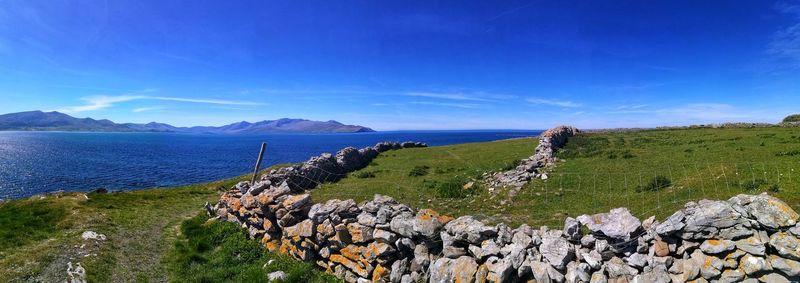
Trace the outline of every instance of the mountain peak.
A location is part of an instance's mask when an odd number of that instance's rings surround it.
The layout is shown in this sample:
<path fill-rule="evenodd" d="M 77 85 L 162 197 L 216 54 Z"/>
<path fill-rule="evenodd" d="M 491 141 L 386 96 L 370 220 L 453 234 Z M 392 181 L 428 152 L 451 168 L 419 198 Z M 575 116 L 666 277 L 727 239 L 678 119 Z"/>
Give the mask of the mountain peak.
<path fill-rule="evenodd" d="M 178 127 L 154 121 L 146 124 L 138 124 L 132 123 L 118 124 L 106 119 L 97 120 L 90 118 L 76 118 L 66 114 L 55 111 L 47 112 L 38 110 L 0 115 L 0 131 L 6 130 L 39 131 L 87 131 L 110 132 L 175 132 L 198 133 L 270 133 L 274 132 L 289 133 L 340 133 L 373 132 L 371 128 L 355 125 L 345 125 L 334 120 L 325 122 L 302 119 L 283 118 L 272 121 L 267 120 L 255 123 L 243 121 L 219 127 Z"/>

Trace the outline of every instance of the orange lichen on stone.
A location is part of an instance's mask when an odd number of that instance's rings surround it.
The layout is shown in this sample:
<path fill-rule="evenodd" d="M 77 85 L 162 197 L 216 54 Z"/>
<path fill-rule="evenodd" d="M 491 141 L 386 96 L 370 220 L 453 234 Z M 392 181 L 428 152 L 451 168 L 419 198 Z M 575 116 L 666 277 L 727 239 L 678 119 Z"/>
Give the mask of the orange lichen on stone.
<path fill-rule="evenodd" d="M 378 282 L 384 279 L 384 278 L 388 277 L 389 271 L 389 270 L 381 265 L 377 265 L 373 271 L 372 276 L 372 282 Z"/>

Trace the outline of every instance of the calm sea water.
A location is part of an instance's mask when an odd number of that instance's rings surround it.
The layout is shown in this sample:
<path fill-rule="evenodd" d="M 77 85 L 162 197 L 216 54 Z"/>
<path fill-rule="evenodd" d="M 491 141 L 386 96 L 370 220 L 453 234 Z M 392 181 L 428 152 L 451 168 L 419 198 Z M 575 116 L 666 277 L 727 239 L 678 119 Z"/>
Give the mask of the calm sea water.
<path fill-rule="evenodd" d="M 55 191 L 89 191 L 100 187 L 112 190 L 126 190 L 157 187 L 167 187 L 206 182 L 241 175 L 252 170 L 262 141 L 268 143 L 262 168 L 275 164 L 304 161 L 313 156 L 325 152 L 334 152 L 347 146 L 361 147 L 370 146 L 381 141 L 422 141 L 432 146 L 487 141 L 537 135 L 539 131 L 403 131 L 349 134 L 275 134 L 253 135 L 203 135 L 160 133 L 85 133 L 63 132 L 0 132 L 0 199 L 18 198 Z"/>

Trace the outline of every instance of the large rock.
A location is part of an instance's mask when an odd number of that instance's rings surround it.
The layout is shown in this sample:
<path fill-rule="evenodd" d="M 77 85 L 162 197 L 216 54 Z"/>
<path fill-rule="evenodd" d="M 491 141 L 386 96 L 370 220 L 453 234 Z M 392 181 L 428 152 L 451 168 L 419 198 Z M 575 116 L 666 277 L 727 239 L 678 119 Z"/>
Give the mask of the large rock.
<path fill-rule="evenodd" d="M 720 201 L 701 200 L 697 203 L 691 202 L 685 205 L 684 212 L 686 216 L 684 220 L 685 226 L 682 230 L 679 236 L 684 239 L 710 239 L 717 238 L 730 239 L 734 237 L 749 236 L 753 231 L 749 229 L 751 225 L 749 220 L 743 217 L 740 211 L 733 208 L 728 202 Z"/>
<path fill-rule="evenodd" d="M 414 216 L 411 212 L 403 211 L 398 215 L 392 218 L 390 225 L 390 229 L 394 232 L 406 237 L 410 238 L 419 234 L 413 227 L 414 223 Z"/>
<path fill-rule="evenodd" d="M 429 238 L 433 238 L 439 235 L 439 233 L 443 226 L 453 218 L 447 216 L 443 216 L 436 212 L 430 209 L 423 209 L 418 211 L 415 217 L 413 222 L 412 227 L 416 232 L 425 237 Z"/>
<path fill-rule="evenodd" d="M 798 223 L 798 214 L 788 205 L 782 201 L 765 193 L 758 195 L 739 195 L 730 199 L 729 202 L 739 205 L 744 207 L 747 213 L 761 225 L 766 228 L 771 229 L 776 229 L 793 226 Z"/>
<path fill-rule="evenodd" d="M 488 226 L 470 216 L 463 216 L 447 223 L 444 228 L 446 232 L 452 236 L 453 240 L 467 242 L 473 244 L 479 244 L 483 241 L 497 235 L 495 227 Z"/>
<path fill-rule="evenodd" d="M 784 232 L 778 232 L 770 236 L 769 243 L 777 252 L 781 256 L 785 258 L 796 260 L 800 260 L 800 239 L 788 233 Z"/>
<path fill-rule="evenodd" d="M 788 276 L 792 277 L 796 277 L 800 276 L 800 262 L 788 259 L 782 258 L 778 256 L 770 255 L 768 258 L 768 260 L 773 269 L 777 270 Z"/>
<path fill-rule="evenodd" d="M 588 227 L 593 233 L 604 235 L 607 237 L 617 240 L 626 241 L 630 240 L 641 227 L 641 222 L 629 212 L 627 208 L 616 208 L 607 213 L 602 213 L 589 216 L 590 215 L 583 215 L 578 217 L 577 220 Z"/>
<path fill-rule="evenodd" d="M 722 240 L 710 239 L 705 241 L 700 245 L 700 249 L 704 252 L 708 254 L 717 254 L 725 252 L 730 251 L 736 248 L 736 246 L 734 242 L 730 240 Z"/>
<path fill-rule="evenodd" d="M 573 246 L 565 239 L 561 237 L 547 235 L 542 239 L 542 243 L 540 247 L 540 251 L 543 257 L 556 268 L 560 270 L 565 268 L 567 263 L 572 260 L 575 254 Z"/>
<path fill-rule="evenodd" d="M 445 258 L 441 258 L 433 262 L 429 268 L 430 278 L 429 282 L 473 282 L 474 280 L 478 265 L 471 257 L 463 256 L 456 259 Z"/>

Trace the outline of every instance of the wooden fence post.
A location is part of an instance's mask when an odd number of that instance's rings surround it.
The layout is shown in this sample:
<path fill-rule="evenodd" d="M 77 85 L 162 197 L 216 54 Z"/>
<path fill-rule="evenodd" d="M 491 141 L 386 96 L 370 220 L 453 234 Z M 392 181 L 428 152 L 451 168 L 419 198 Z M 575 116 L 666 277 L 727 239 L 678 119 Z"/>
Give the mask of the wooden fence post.
<path fill-rule="evenodd" d="M 252 178 L 250 184 L 252 186 L 254 185 L 258 174 L 258 171 L 262 161 L 266 146 L 266 142 L 262 142 L 257 162 L 254 169 Z"/>

